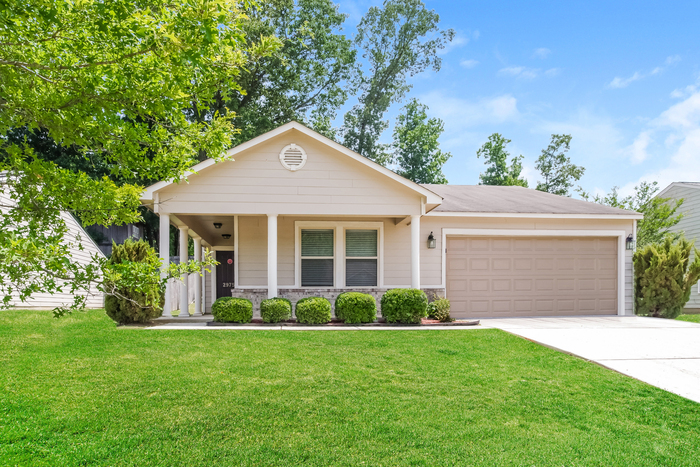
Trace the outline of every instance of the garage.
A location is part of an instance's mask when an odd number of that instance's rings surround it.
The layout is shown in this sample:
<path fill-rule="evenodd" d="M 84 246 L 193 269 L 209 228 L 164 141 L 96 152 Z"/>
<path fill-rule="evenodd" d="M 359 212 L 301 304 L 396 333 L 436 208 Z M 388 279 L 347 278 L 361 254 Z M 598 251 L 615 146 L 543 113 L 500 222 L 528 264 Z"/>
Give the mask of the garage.
<path fill-rule="evenodd" d="M 618 314 L 618 237 L 469 236 L 446 236 L 446 294 L 451 303 L 451 315 L 456 318 L 477 317 L 560 316 L 613 315 Z"/>

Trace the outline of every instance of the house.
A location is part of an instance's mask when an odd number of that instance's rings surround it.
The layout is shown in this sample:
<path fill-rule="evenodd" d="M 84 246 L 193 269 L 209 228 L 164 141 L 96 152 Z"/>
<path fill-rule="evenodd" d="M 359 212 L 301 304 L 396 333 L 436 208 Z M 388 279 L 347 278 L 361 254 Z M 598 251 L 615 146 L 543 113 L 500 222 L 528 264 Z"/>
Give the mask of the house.
<path fill-rule="evenodd" d="M 113 243 L 120 245 L 124 243 L 127 239 L 139 240 L 144 239 L 144 223 L 130 223 L 128 224 L 103 226 L 97 224 L 85 227 L 85 230 L 95 242 L 105 256 L 111 256 Z"/>
<path fill-rule="evenodd" d="M 94 255 L 104 258 L 103 254 L 98 246 L 85 231 L 80 224 L 70 213 L 62 212 L 61 216 L 66 225 L 68 230 L 65 237 L 72 259 L 80 264 L 88 264 L 92 262 Z M 10 301 L 10 305 L 23 309 L 51 309 L 72 304 L 74 296 L 66 287 L 66 292 L 53 294 L 45 293 L 34 293 L 29 300 L 23 302 L 15 294 L 15 299 Z M 104 296 L 95 286 L 87 294 L 86 308 L 104 308 Z M 0 189 L 0 213 L 7 212 L 14 203 L 7 193 Z M 83 249 L 79 249 L 75 243 L 78 236 L 82 241 Z"/>
<path fill-rule="evenodd" d="M 677 225 L 670 229 L 674 232 L 683 232 L 686 238 L 695 241 L 695 246 L 700 248 L 700 182 L 673 182 L 656 196 L 660 198 L 683 199 L 684 201 L 679 210 L 684 216 Z M 686 312 L 695 313 L 700 313 L 700 282 L 692 287 L 690 298 L 685 307 Z"/>
<path fill-rule="evenodd" d="M 491 317 L 561 315 L 633 315 L 632 284 L 632 251 L 625 248 L 634 235 L 638 213 L 517 187 L 437 185 L 418 185 L 294 121 L 227 151 L 227 160 L 216 164 L 212 159 L 200 163 L 179 183 L 159 182 L 145 189 L 141 200 L 161 217 L 161 252 L 167 252 L 169 224 L 179 227 L 181 243 L 193 237 L 196 257 L 201 257 L 203 246 L 212 249 L 221 265 L 195 284 L 195 315 L 208 311 L 216 297 L 231 296 L 251 298 L 256 305 L 264 298 L 279 296 L 295 300 L 308 295 L 320 295 L 332 299 L 345 290 L 364 291 L 378 298 L 389 288 L 411 287 L 451 299 L 453 317 Z M 166 310 L 187 308 L 187 286 L 181 286 L 180 305 L 171 303 Z"/>

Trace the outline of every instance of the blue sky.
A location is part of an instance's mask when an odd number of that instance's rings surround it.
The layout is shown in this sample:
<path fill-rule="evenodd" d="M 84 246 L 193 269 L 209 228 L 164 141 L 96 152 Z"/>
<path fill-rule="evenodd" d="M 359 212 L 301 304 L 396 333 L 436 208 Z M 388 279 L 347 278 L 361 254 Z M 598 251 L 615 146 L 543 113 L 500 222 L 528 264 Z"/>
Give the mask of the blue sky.
<path fill-rule="evenodd" d="M 700 2 L 620 2 L 584 1 L 578 2 L 498 1 L 464 2 L 427 0 L 426 5 L 440 14 L 442 27 L 456 30 L 456 39 L 442 54 L 443 64 L 440 73 L 426 72 L 412 80 L 411 95 L 430 107 L 429 114 L 445 120 L 442 148 L 454 154 L 443 170 L 451 184 L 476 184 L 484 166 L 475 151 L 496 131 L 513 141 L 508 147 L 512 155 L 525 155 L 525 174 L 533 188 L 539 176 L 533 164 L 554 133 L 572 134 L 571 161 L 588 169 L 579 184 L 588 191 L 605 192 L 617 185 L 627 194 L 640 180 L 657 180 L 662 187 L 673 181 L 700 179 Z M 346 30 L 350 35 L 364 12 L 377 1 L 340 1 L 340 10 L 349 14 Z M 390 110 L 391 121 L 400 110 L 399 104 Z M 391 129 L 385 135 L 389 141 Z"/>

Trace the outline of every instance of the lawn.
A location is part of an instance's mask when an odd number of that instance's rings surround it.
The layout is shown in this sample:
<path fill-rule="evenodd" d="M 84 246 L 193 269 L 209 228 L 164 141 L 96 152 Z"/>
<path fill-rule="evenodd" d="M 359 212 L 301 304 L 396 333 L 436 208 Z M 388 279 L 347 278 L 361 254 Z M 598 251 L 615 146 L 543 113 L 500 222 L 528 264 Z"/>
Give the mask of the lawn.
<path fill-rule="evenodd" d="M 49 312 L 1 311 L 0 322 L 0 465 L 210 466 L 215 465 L 341 466 L 526 465 L 550 466 L 697 465 L 700 454 L 700 405 L 598 366 L 496 330 L 402 331 L 156 331 L 114 326 L 99 310 L 54 320 Z"/>
<path fill-rule="evenodd" d="M 700 323 L 700 314 L 684 314 L 679 316 L 675 319 L 696 323 Z"/>

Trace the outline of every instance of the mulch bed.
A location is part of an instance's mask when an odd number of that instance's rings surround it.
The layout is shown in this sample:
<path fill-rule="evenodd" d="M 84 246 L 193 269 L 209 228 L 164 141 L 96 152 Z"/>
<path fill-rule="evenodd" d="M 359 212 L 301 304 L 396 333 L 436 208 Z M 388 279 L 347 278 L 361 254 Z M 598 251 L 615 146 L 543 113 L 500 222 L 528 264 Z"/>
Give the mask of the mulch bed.
<path fill-rule="evenodd" d="M 413 326 L 417 327 L 442 326 L 475 326 L 480 324 L 479 320 L 457 320 L 450 322 L 441 322 L 437 320 L 422 319 L 420 324 L 401 324 L 387 323 L 384 318 L 380 318 L 376 321 L 372 323 L 352 324 L 347 324 L 334 318 L 330 323 L 315 325 L 297 323 L 295 319 L 288 320 L 280 323 L 263 323 L 262 319 L 257 318 L 248 323 L 223 323 L 211 321 L 206 323 L 207 326 L 258 326 L 263 327 L 292 326 L 342 327 L 346 326 L 353 327 L 371 326 L 392 327 L 398 327 Z"/>

